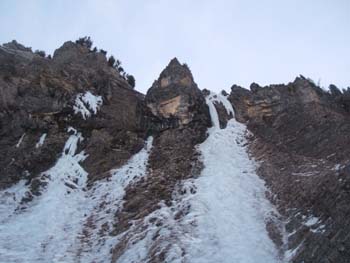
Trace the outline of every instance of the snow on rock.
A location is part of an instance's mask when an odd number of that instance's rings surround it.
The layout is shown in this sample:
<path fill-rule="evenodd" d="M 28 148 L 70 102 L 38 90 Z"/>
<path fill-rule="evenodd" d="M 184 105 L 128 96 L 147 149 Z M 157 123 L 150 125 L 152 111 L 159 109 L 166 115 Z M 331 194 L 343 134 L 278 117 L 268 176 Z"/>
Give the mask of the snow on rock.
<path fill-rule="evenodd" d="M 179 183 L 177 190 L 174 191 L 173 200 L 170 206 L 162 201 L 158 204 L 160 208 L 149 214 L 143 219 L 134 221 L 131 227 L 125 232 L 117 236 L 118 240 L 124 241 L 126 248 L 123 254 L 118 258 L 117 263 L 142 262 L 150 262 L 149 256 L 153 254 L 156 255 L 164 255 L 164 262 L 174 263 L 191 262 L 184 259 L 185 247 L 188 236 L 190 239 L 192 220 L 179 220 L 178 215 L 188 209 L 189 201 L 190 196 L 194 189 L 193 180 L 186 180 L 181 186 Z"/>
<path fill-rule="evenodd" d="M 304 241 L 300 243 L 296 248 L 287 250 L 285 253 L 285 260 L 288 262 L 297 254 L 299 250 L 302 246 L 304 242 Z"/>
<path fill-rule="evenodd" d="M 40 136 L 42 137 L 40 137 L 38 142 L 36 143 L 35 148 L 38 148 L 42 146 L 43 145 L 47 135 L 46 133 L 45 133 Z"/>
<path fill-rule="evenodd" d="M 116 213 L 122 208 L 123 202 L 123 198 L 125 194 L 125 188 L 129 185 L 136 182 L 146 176 L 146 172 L 149 154 L 152 147 L 153 137 L 149 137 L 143 149 L 129 160 L 127 164 L 120 168 L 111 171 L 111 177 L 105 180 L 98 181 L 87 194 L 89 202 L 89 212 L 90 216 L 85 220 L 83 232 L 86 233 L 81 238 L 80 257 L 82 262 L 92 262 L 96 263 L 111 262 L 111 255 L 110 251 L 118 242 L 118 237 L 109 236 L 112 231 Z"/>
<path fill-rule="evenodd" d="M 74 131 L 67 141 L 62 154 L 55 165 L 50 169 L 42 174 L 42 178 L 45 178 L 47 184 L 41 196 L 37 197 L 22 210 L 16 208 L 14 213 L 10 215 L 0 211 L 0 262 L 69 262 L 69 253 L 80 225 L 80 220 L 84 215 L 84 199 L 82 190 L 86 182 L 87 174 L 79 163 L 86 158 L 83 152 L 76 154 L 77 143 L 82 139 L 81 134 Z M 9 191 L 20 197 L 27 189 L 21 182 Z M 13 204 L 15 206 L 19 204 L 18 197 Z"/>
<path fill-rule="evenodd" d="M 47 183 L 41 195 L 35 198 L 25 206 L 21 206 L 21 199 L 29 189 L 23 181 L 8 189 L 0 191 L 0 262 L 37 262 L 41 263 L 52 262 L 111 262 L 110 250 L 118 241 L 109 234 L 113 230 L 114 215 L 122 207 L 125 187 L 145 176 L 149 153 L 152 145 L 152 137 L 148 139 L 145 148 L 131 158 L 127 164 L 119 169 L 111 171 L 111 177 L 102 181 L 98 181 L 88 190 L 86 186 L 88 173 L 79 164 L 87 157 L 84 152 L 77 153 L 78 143 L 83 140 L 81 133 L 71 127 L 67 130 L 71 134 L 66 142 L 61 155 L 54 166 L 42 174 L 42 179 Z"/>
<path fill-rule="evenodd" d="M 318 218 L 314 216 L 310 216 L 304 223 L 305 226 L 309 227 L 311 232 L 316 233 L 324 233 L 326 230 L 326 226 L 325 224 L 321 224 L 321 220 Z"/>
<path fill-rule="evenodd" d="M 75 113 L 76 114 L 80 113 L 82 115 L 83 119 L 89 118 L 92 114 L 96 114 L 98 109 L 102 106 L 103 101 L 101 96 L 98 96 L 94 95 L 89 91 L 86 92 L 77 94 L 73 108 L 73 109 Z"/>
<path fill-rule="evenodd" d="M 314 225 L 318 223 L 319 221 L 319 219 L 317 217 L 311 216 L 304 224 L 309 227 Z"/>
<path fill-rule="evenodd" d="M 112 171 L 110 177 L 96 182 L 87 190 L 87 172 L 79 165 L 86 157 L 84 151 L 77 153 L 78 145 L 83 139 L 82 134 L 73 128 L 68 129 L 70 136 L 67 140 L 60 157 L 52 168 L 41 174 L 46 183 L 42 194 L 26 205 L 23 209 L 19 209 L 21 199 L 28 190 L 23 181 L 6 190 L 0 191 L 0 262 L 111 262 L 112 249 L 122 242 L 125 249 L 117 259 L 117 263 L 148 262 L 150 255 L 163 258 L 165 262 L 176 262 L 268 263 L 279 262 L 277 249 L 269 238 L 265 224 L 267 219 L 276 212 L 265 196 L 266 189 L 263 182 L 255 173 L 255 163 L 249 157 L 245 147 L 245 139 L 246 127 L 232 119 L 228 123 L 226 129 L 220 129 L 218 117 L 214 104 L 219 102 L 223 104 L 228 113 L 234 113 L 231 105 L 224 96 L 210 94 L 207 100 L 213 124 L 209 131 L 209 138 L 198 147 L 204 166 L 201 176 L 179 182 L 173 194 L 172 204 L 159 203 L 160 208 L 143 218 L 133 221 L 127 231 L 116 236 L 111 235 L 115 223 L 115 214 L 122 209 L 126 187 L 147 176 L 147 163 L 152 144 L 152 137 L 148 139 L 143 149 L 132 157 L 123 167 Z M 95 113 L 102 102 L 88 92 L 83 95 L 78 95 L 76 103 L 76 113 L 80 112 L 84 118 L 89 117 L 91 113 Z"/>
<path fill-rule="evenodd" d="M 175 263 L 179 262 L 204 263 L 211 262 L 234 263 L 267 263 L 280 262 L 277 249 L 268 236 L 265 222 L 273 213 L 277 213 L 265 196 L 266 189 L 263 182 L 255 173 L 255 163 L 250 159 L 244 146 L 246 127 L 232 119 L 228 123 L 226 129 L 220 129 L 218 122 L 218 117 L 213 101 L 222 102 L 227 111 L 233 113 L 232 107 L 224 96 L 215 96 L 211 94 L 207 99 L 213 124 L 213 127 L 209 129 L 209 136 L 206 141 L 199 146 L 204 166 L 201 176 L 180 182 L 173 194 L 173 200 L 170 206 L 160 202 L 160 208 L 139 221 L 135 221 L 128 231 L 119 235 L 118 239 L 123 240 L 126 247 L 123 254 L 118 258 L 117 263 L 138 262 L 149 262 L 149 255 L 163 255 L 165 262 Z M 183 214 L 182 218 L 179 214 Z"/>

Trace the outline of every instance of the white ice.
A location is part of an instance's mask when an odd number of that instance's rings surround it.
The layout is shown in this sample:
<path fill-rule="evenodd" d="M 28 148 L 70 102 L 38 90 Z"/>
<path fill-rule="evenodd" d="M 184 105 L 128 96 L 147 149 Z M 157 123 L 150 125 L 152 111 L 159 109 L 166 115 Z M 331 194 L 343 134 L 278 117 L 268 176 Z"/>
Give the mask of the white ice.
<path fill-rule="evenodd" d="M 76 114 L 80 113 L 82 115 L 83 119 L 89 118 L 92 114 L 96 114 L 98 110 L 102 105 L 103 101 L 101 96 L 98 96 L 94 95 L 89 91 L 86 92 L 77 94 L 75 101 L 75 106 L 74 104 L 73 109 L 75 113 Z"/>
<path fill-rule="evenodd" d="M 44 134 L 42 134 L 35 146 L 37 148 L 41 147 L 43 145 L 47 135 L 45 132 Z"/>
<path fill-rule="evenodd" d="M 84 237 L 82 240 L 80 260 L 83 262 L 87 262 L 102 263 L 111 261 L 111 250 L 118 242 L 118 237 L 109 236 L 109 234 L 112 229 L 115 222 L 115 214 L 123 207 L 123 199 L 126 187 L 136 182 L 146 176 L 146 172 L 149 154 L 152 147 L 153 138 L 149 137 L 144 148 L 130 159 L 127 164 L 119 169 L 113 170 L 111 172 L 112 176 L 110 178 L 103 180 L 97 182 L 87 194 L 89 205 L 89 217 L 85 222 L 84 228 L 89 237 L 85 241 Z M 89 226 L 89 222 L 93 222 L 93 227 Z M 109 229 L 109 231 L 103 232 L 102 229 Z"/>
<path fill-rule="evenodd" d="M 273 213 L 274 209 L 265 196 L 266 189 L 263 182 L 255 173 L 256 165 L 250 158 L 244 146 L 246 142 L 245 137 L 246 127 L 242 124 L 237 122 L 234 118 L 229 121 L 225 129 L 220 129 L 218 117 L 213 102 L 220 102 L 224 105 L 228 113 L 233 113 L 232 106 L 224 96 L 211 94 L 207 99 L 213 126 L 209 131 L 209 136 L 205 142 L 200 145 L 199 149 L 202 154 L 204 168 L 201 175 L 195 182 L 197 190 L 191 200 L 191 212 L 187 216 L 187 220 L 195 217 L 196 225 L 194 233 L 187 241 L 187 261 L 192 262 L 255 263 L 266 263 L 279 262 L 277 249 L 269 237 L 265 223 L 267 218 Z"/>
<path fill-rule="evenodd" d="M 36 197 L 30 202 L 26 204 L 21 204 L 21 199 L 29 189 L 24 180 L 9 189 L 0 191 L 0 262 L 12 263 L 17 262 L 39 263 L 56 262 L 110 262 L 110 248 L 116 244 L 116 240 L 109 236 L 111 230 L 115 212 L 122 207 L 125 187 L 139 179 L 145 175 L 149 152 L 152 142 L 151 136 L 147 141 L 146 147 L 131 158 L 127 164 L 119 169 L 111 171 L 112 175 L 109 179 L 96 182 L 92 189 L 87 190 L 86 186 L 87 180 L 87 173 L 79 163 L 87 157 L 83 151 L 77 154 L 78 144 L 84 139 L 79 132 L 70 127 L 67 131 L 71 134 L 66 142 L 61 156 L 53 167 L 41 175 L 42 180 L 47 183 L 40 196 Z M 110 226 L 108 233 L 101 233 L 102 227 Z M 89 229 L 90 218 L 94 220 L 93 227 Z"/>
<path fill-rule="evenodd" d="M 314 225 L 318 223 L 319 221 L 319 219 L 317 217 L 311 216 L 304 224 L 309 227 Z"/>
<path fill-rule="evenodd" d="M 150 251 L 156 247 L 156 254 L 166 253 L 164 262 L 213 263 L 269 263 L 280 262 L 277 249 L 269 237 L 266 228 L 266 221 L 273 213 L 277 213 L 265 196 L 266 189 L 263 182 L 256 174 L 254 161 L 249 158 L 247 150 L 244 146 L 246 142 L 245 137 L 246 127 L 232 118 L 225 129 L 220 129 L 218 117 L 213 102 L 221 103 L 225 106 L 228 113 L 234 113 L 231 105 L 224 96 L 211 93 L 207 100 L 213 125 L 209 130 L 209 137 L 199 146 L 204 168 L 199 178 L 186 180 L 179 184 L 173 195 L 172 206 L 165 205 L 163 201 L 159 203 L 160 208 L 149 215 L 141 222 L 135 222 L 124 235 L 130 236 L 124 253 L 118 259 L 117 263 L 140 262 L 147 262 Z M 185 216 L 178 218 L 177 213 L 184 210 Z M 189 213 L 185 213 L 189 207 Z"/>
<path fill-rule="evenodd" d="M 22 181 L 9 189 L 0 191 L 0 262 L 94 262 L 99 263 L 111 261 L 111 250 L 126 235 L 130 235 L 125 253 L 120 256 L 117 263 L 146 262 L 149 251 L 156 248 L 165 252 L 165 262 L 217 263 L 268 263 L 279 262 L 277 249 L 268 236 L 265 223 L 274 211 L 274 207 L 266 200 L 264 182 L 255 174 L 256 166 L 247 153 L 245 135 L 246 127 L 232 118 L 225 129 L 220 129 L 217 112 L 212 102 L 221 102 L 229 113 L 233 113 L 232 107 L 225 96 L 211 94 L 207 100 L 213 125 L 209 130 L 209 137 L 197 148 L 202 156 L 204 168 L 200 176 L 180 182 L 173 194 L 173 201 L 171 207 L 160 201 L 160 208 L 144 218 L 141 223 L 135 221 L 127 232 L 117 236 L 110 235 L 115 219 L 115 215 L 122 207 L 126 187 L 146 176 L 148 158 L 152 143 L 152 138 L 148 139 L 145 148 L 131 158 L 128 163 L 119 169 L 111 171 L 111 178 L 97 181 L 88 191 L 86 185 L 87 173 L 79 164 L 87 157 L 83 152 L 77 153 L 78 143 L 83 139 L 80 133 L 73 128 L 69 129 L 70 135 L 56 164 L 41 175 L 47 184 L 42 194 L 24 206 L 19 203 L 28 188 Z M 84 118 L 97 111 L 98 107 L 86 108 L 89 103 L 79 98 L 83 106 L 78 110 Z M 181 217 L 176 216 L 179 211 L 188 211 Z"/>
<path fill-rule="evenodd" d="M 23 133 L 16 145 L 16 148 L 19 148 L 25 136 L 25 133 Z"/>
<path fill-rule="evenodd" d="M 25 207 L 20 206 L 18 201 L 12 205 L 17 205 L 16 212 L 9 215 L 5 213 L 0 213 L 0 262 L 67 262 L 68 253 L 74 253 L 69 251 L 79 228 L 79 219 L 83 217 L 84 213 L 83 205 L 84 201 L 82 190 L 86 182 L 87 174 L 79 163 L 86 157 L 83 153 L 75 154 L 77 144 L 82 138 L 80 133 L 75 132 L 69 138 L 65 146 L 62 154 L 55 165 L 50 169 L 42 174 L 42 178 L 47 184 L 46 189 L 44 189 L 42 195 L 36 198 Z M 21 191 L 28 190 L 22 185 Z M 5 190 L 2 194 L 8 191 Z"/>

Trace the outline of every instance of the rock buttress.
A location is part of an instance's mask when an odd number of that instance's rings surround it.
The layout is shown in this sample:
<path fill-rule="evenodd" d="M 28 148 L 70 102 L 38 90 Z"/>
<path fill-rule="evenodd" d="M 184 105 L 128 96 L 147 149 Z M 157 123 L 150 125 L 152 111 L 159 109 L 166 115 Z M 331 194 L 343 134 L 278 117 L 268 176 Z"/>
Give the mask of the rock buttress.
<path fill-rule="evenodd" d="M 146 180 L 137 183 L 126 190 L 124 209 L 118 216 L 116 230 L 117 235 L 127 230 L 131 222 L 139 226 L 138 229 L 143 229 L 142 224 L 142 219 L 160 207 L 161 202 L 170 207 L 176 187 L 181 181 L 189 178 L 198 176 L 202 168 L 199 158 L 199 154 L 196 150 L 195 146 L 206 139 L 206 133 L 207 129 L 210 125 L 210 119 L 208 110 L 204 97 L 194 81 L 191 73 L 188 67 L 179 63 L 177 59 L 173 59 L 160 75 L 159 79 L 152 86 L 147 93 L 145 100 L 149 108 L 159 119 L 166 123 L 173 122 L 172 126 L 158 132 L 154 134 L 154 138 L 153 147 L 149 159 L 148 176 Z M 158 237 L 154 235 L 153 239 L 155 244 L 149 252 L 148 258 L 153 262 L 163 262 L 166 249 L 162 250 L 160 246 L 156 246 Z M 123 241 L 113 250 L 115 261 L 123 252 L 127 247 L 132 236 L 126 235 Z"/>
<path fill-rule="evenodd" d="M 79 145 L 89 156 L 83 163 L 84 168 L 89 172 L 89 178 L 91 182 L 109 175 L 109 170 L 120 166 L 143 147 L 144 139 L 148 129 L 152 128 L 150 120 L 154 118 L 144 103 L 144 96 L 131 88 L 117 70 L 108 65 L 105 54 L 91 50 L 87 47 L 68 41 L 60 48 L 56 50 L 52 59 L 42 57 L 14 41 L 0 47 L 0 135 L 0 188 L 5 188 L 23 179 L 30 183 L 36 180 L 41 173 L 51 167 L 61 154 L 65 142 L 69 136 L 67 129 L 72 127 L 83 133 L 84 141 Z M 77 97 L 88 92 L 102 100 L 102 104 L 96 113 L 91 112 L 91 116 L 86 118 L 74 110 Z M 41 147 L 35 147 L 40 138 L 43 134 L 47 134 L 45 141 Z"/>
<path fill-rule="evenodd" d="M 258 174 L 264 178 L 272 192 L 271 198 L 277 206 L 286 221 L 288 259 L 292 262 L 348 262 L 350 257 L 349 251 L 350 243 L 350 206 L 347 201 L 350 197 L 349 186 L 350 182 L 349 161 L 350 151 L 348 146 L 350 142 L 350 117 L 347 105 L 348 101 L 348 93 L 339 94 L 334 92 L 330 93 L 323 91 L 312 82 L 302 77 L 298 77 L 295 81 L 286 85 L 274 85 L 263 87 L 253 83 L 250 91 L 236 86 L 232 87 L 230 98 L 236 112 L 236 119 L 245 122 L 254 135 L 250 140 L 250 152 L 260 163 Z"/>

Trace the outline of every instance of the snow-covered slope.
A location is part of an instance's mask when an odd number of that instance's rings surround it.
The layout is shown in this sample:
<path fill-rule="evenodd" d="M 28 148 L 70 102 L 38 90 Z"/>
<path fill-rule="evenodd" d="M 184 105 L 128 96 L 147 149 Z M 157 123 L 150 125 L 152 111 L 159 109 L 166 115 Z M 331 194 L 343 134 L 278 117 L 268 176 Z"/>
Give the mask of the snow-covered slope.
<path fill-rule="evenodd" d="M 115 243 L 113 239 L 108 237 L 109 232 L 102 229 L 111 229 L 114 214 L 121 207 L 125 187 L 146 175 L 146 167 L 149 153 L 152 143 L 151 136 L 147 141 L 145 148 L 131 158 L 127 164 L 119 169 L 111 171 L 112 175 L 109 179 L 97 182 L 90 190 L 86 190 L 87 172 L 78 164 L 85 159 L 84 152 L 76 153 L 79 141 L 83 140 L 81 134 L 71 127 L 68 132 L 74 133 L 67 140 L 61 156 L 53 167 L 42 174 L 42 180 L 46 180 L 46 186 L 41 196 L 35 197 L 33 201 L 26 203 L 21 202 L 22 198 L 28 194 L 29 189 L 21 182 L 7 190 L 0 192 L 0 262 L 82 262 L 109 262 L 111 256 L 110 249 Z"/>

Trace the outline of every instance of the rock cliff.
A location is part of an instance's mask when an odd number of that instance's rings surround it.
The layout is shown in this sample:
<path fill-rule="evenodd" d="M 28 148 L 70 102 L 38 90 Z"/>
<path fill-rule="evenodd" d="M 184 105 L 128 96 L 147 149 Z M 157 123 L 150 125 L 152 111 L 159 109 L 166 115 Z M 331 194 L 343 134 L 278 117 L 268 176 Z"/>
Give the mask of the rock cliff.
<path fill-rule="evenodd" d="M 350 132 L 350 115 L 347 104 L 347 91 L 340 93 L 334 86 L 330 93 L 322 90 L 311 81 L 301 76 L 286 85 L 273 85 L 264 87 L 254 84 L 247 90 L 234 85 L 230 95 L 230 99 L 235 109 L 237 119 L 246 123 L 253 135 L 250 141 L 250 153 L 261 163 L 258 172 L 266 181 L 272 191 L 270 198 L 277 204 L 281 213 L 285 218 L 287 234 L 287 248 L 291 262 L 347 262 L 350 257 L 346 249 L 350 244 L 348 224 L 349 208 L 346 204 L 349 197 L 348 185 L 350 179 L 349 166 L 349 149 L 350 137 L 346 135 Z"/>
<path fill-rule="evenodd" d="M 230 254 L 237 240 L 272 239 L 275 243 L 259 247 L 265 256 L 291 262 L 350 262 L 350 230 L 350 164 L 350 91 L 340 91 L 333 84 L 328 92 L 302 76 L 285 85 L 273 85 L 262 87 L 254 82 L 248 90 L 234 84 L 229 95 L 224 91 L 219 94 L 199 89 L 188 66 L 173 58 L 145 95 L 133 89 L 118 70 L 109 64 L 104 51 L 98 51 L 78 42 L 67 42 L 54 52 L 53 57 L 46 57 L 12 40 L 0 48 L 0 261 L 17 262 L 23 260 L 22 251 L 31 262 L 45 262 L 54 258 L 66 262 L 193 262 L 206 248 L 207 262 Z M 237 221 L 260 230 L 235 239 L 232 233 L 242 233 Z M 200 239 L 199 226 L 210 226 L 204 240 Z M 257 222 L 260 211 L 270 211 Z M 235 248 L 245 251 L 241 241 Z M 47 231 L 38 231 L 44 225 L 48 225 Z M 237 213 L 241 206 L 246 209 L 242 214 Z M 209 223 L 201 219 L 210 214 Z M 229 240 L 229 244 L 220 244 L 220 240 Z M 269 203 L 262 196 L 265 190 Z M 278 258 L 271 246 L 276 246 Z M 222 262 L 231 262 L 227 256 Z M 217 226 L 220 221 L 225 227 Z"/>

